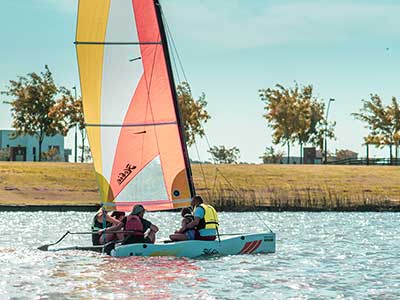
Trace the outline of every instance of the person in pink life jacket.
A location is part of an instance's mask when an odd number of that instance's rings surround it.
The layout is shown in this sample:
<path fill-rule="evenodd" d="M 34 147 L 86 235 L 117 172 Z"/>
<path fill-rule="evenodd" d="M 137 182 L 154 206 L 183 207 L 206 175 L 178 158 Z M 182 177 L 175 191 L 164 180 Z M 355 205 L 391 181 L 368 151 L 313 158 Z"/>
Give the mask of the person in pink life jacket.
<path fill-rule="evenodd" d="M 126 232 L 117 233 L 118 240 L 122 241 L 122 244 L 143 243 L 154 243 L 156 239 L 156 233 L 159 230 L 157 226 L 153 224 L 149 221 L 143 218 L 144 216 L 145 210 L 143 206 L 137 203 L 133 208 L 131 213 L 123 218 L 121 222 L 116 225 L 100 230 L 99 234 L 105 233 L 113 231 L 124 231 Z"/>

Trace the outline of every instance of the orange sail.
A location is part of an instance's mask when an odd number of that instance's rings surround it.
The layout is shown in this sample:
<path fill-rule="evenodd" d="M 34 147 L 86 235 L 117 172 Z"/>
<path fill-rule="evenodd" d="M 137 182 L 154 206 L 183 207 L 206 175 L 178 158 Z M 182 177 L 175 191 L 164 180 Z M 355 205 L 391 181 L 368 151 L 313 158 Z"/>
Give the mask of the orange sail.
<path fill-rule="evenodd" d="M 149 210 L 162 210 L 188 206 L 193 192 L 190 169 L 182 134 L 176 97 L 158 0 L 95 0 L 80 0 L 79 5 L 76 40 L 76 45 L 85 119 L 102 203 L 115 205 L 118 210 L 130 210 L 134 204 L 141 203 Z"/>

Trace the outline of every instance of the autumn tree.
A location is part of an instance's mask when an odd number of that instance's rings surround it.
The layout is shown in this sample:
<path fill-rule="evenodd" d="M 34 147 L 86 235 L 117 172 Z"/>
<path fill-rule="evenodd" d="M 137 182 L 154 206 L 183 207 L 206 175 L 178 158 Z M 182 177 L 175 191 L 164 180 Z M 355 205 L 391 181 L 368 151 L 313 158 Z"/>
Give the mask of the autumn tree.
<path fill-rule="evenodd" d="M 183 123 L 185 138 L 187 145 L 190 146 L 194 144 L 196 136 L 203 137 L 205 134 L 204 128 L 202 126 L 202 122 L 206 123 L 210 119 L 210 115 L 208 113 L 205 109 L 207 103 L 205 100 L 205 95 L 204 93 L 196 100 L 193 98 L 189 84 L 187 82 L 183 82 L 177 86 L 177 92 L 178 102 L 180 109 L 181 115 Z"/>
<path fill-rule="evenodd" d="M 286 88 L 278 83 L 274 89 L 269 88 L 259 90 L 261 99 L 265 104 L 265 112 L 264 117 L 268 122 L 268 126 L 273 129 L 273 143 L 278 144 L 287 145 L 287 153 L 288 151 L 287 163 L 289 163 L 290 151 L 290 145 L 298 140 L 300 147 L 300 157 L 302 157 L 303 147 L 305 144 L 310 143 L 323 149 L 323 140 L 326 135 L 329 139 L 334 137 L 334 123 L 328 124 L 324 116 L 324 103 L 313 95 L 313 87 L 309 85 L 301 87 L 296 83 L 295 87 Z"/>
<path fill-rule="evenodd" d="M 30 73 L 25 77 L 20 76 L 17 80 L 10 80 L 10 84 L 4 93 L 14 99 L 6 102 L 11 104 L 11 109 L 13 121 L 12 125 L 16 130 L 16 135 L 29 135 L 36 136 L 38 140 L 39 158 L 41 162 L 42 148 L 42 144 L 45 137 L 60 134 L 66 135 L 68 130 L 59 119 L 52 118 L 49 114 L 52 109 L 59 101 L 58 97 L 63 94 L 63 91 L 56 87 L 52 74 L 46 64 L 45 71 L 39 74 L 35 73 Z"/>
<path fill-rule="evenodd" d="M 212 156 L 213 160 L 218 163 L 224 163 L 229 164 L 236 163 L 240 156 L 240 151 L 237 147 L 227 148 L 225 146 L 221 145 L 222 146 L 215 146 L 211 147 L 208 151 Z"/>
<path fill-rule="evenodd" d="M 49 114 L 53 118 L 59 122 L 61 128 L 65 128 L 68 130 L 78 125 L 81 137 L 81 150 L 80 161 L 84 163 L 86 154 L 85 153 L 85 142 L 87 134 L 85 126 L 82 99 L 76 99 L 72 95 L 71 91 L 65 88 L 61 88 L 63 95 L 56 105 L 53 106 Z"/>
<path fill-rule="evenodd" d="M 368 144 L 373 144 L 377 147 L 381 148 L 389 144 L 390 154 L 390 159 L 392 164 L 392 146 L 395 145 L 397 159 L 397 151 L 400 140 L 400 116 L 399 105 L 396 98 L 393 97 L 390 105 L 385 106 L 380 97 L 376 94 L 370 94 L 370 100 L 362 100 L 363 104 L 362 108 L 360 109 L 358 113 L 351 113 L 355 118 L 365 123 L 365 127 L 370 130 L 369 134 L 363 140 Z"/>
<path fill-rule="evenodd" d="M 287 145 L 288 159 L 289 164 L 290 150 L 290 146 L 295 140 L 296 124 L 295 120 L 296 116 L 296 110 L 294 107 L 295 100 L 298 96 L 298 89 L 286 89 L 283 85 L 277 84 L 275 89 L 268 88 L 268 89 L 259 90 L 261 99 L 265 104 L 266 113 L 262 116 L 267 119 L 269 127 L 273 129 L 273 143 Z"/>

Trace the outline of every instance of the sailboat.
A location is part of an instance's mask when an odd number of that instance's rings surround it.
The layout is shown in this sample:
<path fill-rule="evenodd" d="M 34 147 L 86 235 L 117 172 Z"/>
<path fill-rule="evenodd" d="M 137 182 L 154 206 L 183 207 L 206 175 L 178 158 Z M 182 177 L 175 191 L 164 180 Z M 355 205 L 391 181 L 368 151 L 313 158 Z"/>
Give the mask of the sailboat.
<path fill-rule="evenodd" d="M 170 210 L 189 206 L 195 191 L 177 98 L 161 7 L 158 0 L 79 0 L 77 27 L 75 43 L 78 61 L 85 121 L 101 198 L 101 205 L 109 210 L 130 211 L 135 204 L 141 204 L 149 211 Z M 116 257 L 135 256 L 175 256 L 196 257 L 204 255 L 225 255 L 275 252 L 275 235 L 272 231 L 252 234 L 239 234 L 212 241 L 190 241 L 163 243 L 118 245 L 111 251 L 111 255 Z"/>

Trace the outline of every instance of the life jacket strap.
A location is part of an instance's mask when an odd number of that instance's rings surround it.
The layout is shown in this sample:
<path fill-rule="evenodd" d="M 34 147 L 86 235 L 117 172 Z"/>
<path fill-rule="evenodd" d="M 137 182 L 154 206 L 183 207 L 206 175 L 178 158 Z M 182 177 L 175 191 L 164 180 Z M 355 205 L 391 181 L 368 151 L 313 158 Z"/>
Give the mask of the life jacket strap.
<path fill-rule="evenodd" d="M 206 226 L 208 224 L 214 224 L 219 225 L 219 223 L 214 221 L 209 221 L 211 222 L 205 222 Z"/>

